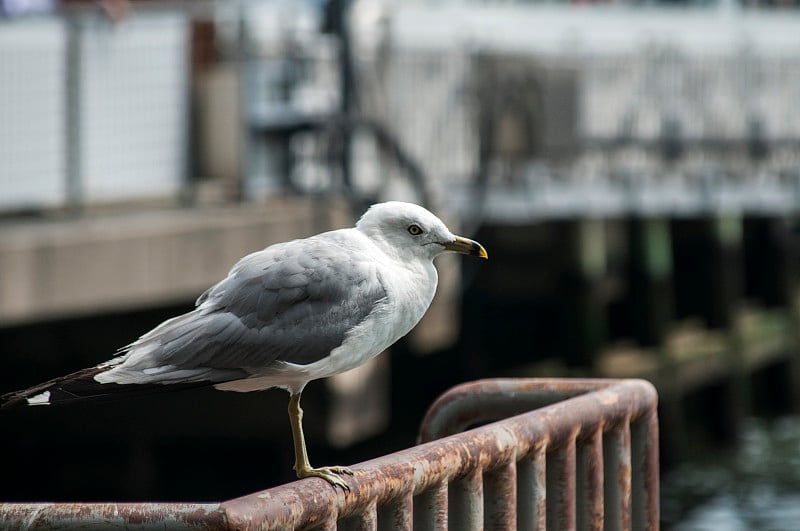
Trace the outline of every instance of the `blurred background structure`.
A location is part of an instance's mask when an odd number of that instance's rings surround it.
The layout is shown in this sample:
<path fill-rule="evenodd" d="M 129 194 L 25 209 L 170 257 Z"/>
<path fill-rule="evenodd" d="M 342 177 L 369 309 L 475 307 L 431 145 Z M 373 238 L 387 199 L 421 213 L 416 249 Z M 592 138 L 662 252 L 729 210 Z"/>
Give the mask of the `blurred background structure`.
<path fill-rule="evenodd" d="M 327 461 L 358 461 L 411 445 L 422 412 L 438 394 L 455 383 L 488 376 L 596 376 L 648 378 L 660 391 L 665 528 L 695 529 L 707 524 L 780 529 L 800 500 L 800 423 L 791 415 L 800 409 L 800 106 L 800 16 L 795 1 L 596 3 L 214 0 L 204 1 L 0 1 L 0 391 L 9 391 L 105 360 L 165 318 L 184 311 L 242 255 L 276 242 L 350 224 L 372 201 L 398 199 L 423 203 L 486 245 L 492 260 L 483 264 L 440 261 L 440 295 L 423 323 L 389 353 L 355 372 L 309 386 L 304 397 L 311 454 Z M 126 403 L 14 412 L 0 417 L 0 500 L 222 500 L 292 479 L 286 396 L 279 391 L 244 396 L 200 390 Z M 777 520 L 763 523 L 764 503 Z"/>

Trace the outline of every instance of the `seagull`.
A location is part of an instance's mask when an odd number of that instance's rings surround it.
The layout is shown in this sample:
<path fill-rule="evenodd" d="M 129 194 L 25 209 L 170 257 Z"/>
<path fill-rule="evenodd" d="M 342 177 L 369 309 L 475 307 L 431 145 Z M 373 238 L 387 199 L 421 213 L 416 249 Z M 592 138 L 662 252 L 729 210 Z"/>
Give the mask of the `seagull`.
<path fill-rule="evenodd" d="M 342 476 L 353 474 L 346 466 L 311 467 L 302 427 L 301 394 L 307 383 L 352 369 L 378 355 L 410 331 L 423 317 L 434 297 L 439 278 L 432 259 L 447 251 L 487 258 L 487 252 L 478 242 L 453 234 L 438 217 L 416 204 L 389 202 L 372 205 L 354 226 L 273 245 L 239 259 L 224 279 L 198 297 L 194 310 L 165 321 L 131 344 L 120 349 L 116 357 L 99 365 L 3 396 L 3 407 L 57 404 L 97 398 L 126 398 L 140 393 L 210 385 L 222 391 L 250 392 L 279 387 L 290 393 L 288 409 L 295 455 L 294 469 L 298 478 L 318 477 L 349 491 Z"/>

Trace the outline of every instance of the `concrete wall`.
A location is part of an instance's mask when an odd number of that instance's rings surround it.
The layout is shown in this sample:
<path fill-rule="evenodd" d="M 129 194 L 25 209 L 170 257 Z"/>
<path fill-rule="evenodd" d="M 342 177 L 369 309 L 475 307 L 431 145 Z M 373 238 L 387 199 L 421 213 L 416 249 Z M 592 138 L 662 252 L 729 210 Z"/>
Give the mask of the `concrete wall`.
<path fill-rule="evenodd" d="M 115 311 L 192 300 L 221 278 L 240 257 L 274 243 L 352 224 L 352 217 L 345 205 L 327 200 L 281 199 L 264 204 L 223 207 L 205 207 L 106 214 L 89 214 L 81 218 L 0 223 L 0 326 L 67 316 Z"/>

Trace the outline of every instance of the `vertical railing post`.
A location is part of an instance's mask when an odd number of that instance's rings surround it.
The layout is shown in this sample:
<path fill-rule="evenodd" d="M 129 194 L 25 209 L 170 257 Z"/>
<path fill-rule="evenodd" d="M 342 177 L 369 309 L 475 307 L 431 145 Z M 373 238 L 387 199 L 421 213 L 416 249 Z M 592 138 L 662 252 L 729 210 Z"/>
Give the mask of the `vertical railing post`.
<path fill-rule="evenodd" d="M 414 500 L 414 531 L 446 531 L 448 528 L 448 487 L 447 483 L 440 483 L 417 495 Z"/>
<path fill-rule="evenodd" d="M 485 493 L 483 503 L 485 516 L 484 529 L 502 531 L 515 531 L 517 527 L 517 520 L 516 507 L 518 502 L 517 497 L 517 470 L 515 462 L 510 462 L 499 468 L 484 474 L 484 485 Z"/>
<path fill-rule="evenodd" d="M 630 428 L 627 421 L 622 425 L 614 427 L 603 436 L 605 500 L 605 524 L 604 529 L 608 531 L 631 531 L 631 447 Z"/>
<path fill-rule="evenodd" d="M 517 522 L 518 528 L 534 531 L 546 531 L 546 448 L 543 444 L 529 456 L 521 459 L 517 465 Z"/>
<path fill-rule="evenodd" d="M 659 452 L 658 448 L 659 434 L 657 413 L 655 408 L 647 414 L 631 424 L 631 467 L 632 471 L 631 486 L 632 495 L 631 506 L 632 513 L 631 520 L 631 526 L 633 530 L 639 530 L 658 531 L 660 522 L 659 499 Z"/>
<path fill-rule="evenodd" d="M 567 529 L 575 529 L 576 525 L 575 496 L 576 489 L 575 476 L 575 463 L 576 459 L 575 444 L 574 434 L 568 443 L 547 454 L 547 478 L 546 482 L 547 500 L 547 531 L 561 531 Z"/>
<path fill-rule="evenodd" d="M 577 454 L 576 472 L 577 490 L 576 496 L 577 518 L 577 528 L 583 530 L 603 530 L 604 512 L 603 480 L 604 474 L 603 451 L 603 439 L 602 426 L 591 433 L 589 437 L 578 445 Z"/>
<path fill-rule="evenodd" d="M 400 498 L 392 501 L 382 506 L 378 507 L 378 531 L 411 531 L 413 528 L 413 494 L 409 492 Z"/>
<path fill-rule="evenodd" d="M 451 484 L 448 493 L 448 524 L 450 528 L 468 531 L 473 530 L 477 531 L 483 529 L 484 515 L 484 490 L 482 470 L 478 469 L 467 476 Z"/>
<path fill-rule="evenodd" d="M 341 520 L 337 524 L 337 531 L 377 531 L 378 527 L 378 516 L 376 503 L 373 502 L 362 512 Z"/>

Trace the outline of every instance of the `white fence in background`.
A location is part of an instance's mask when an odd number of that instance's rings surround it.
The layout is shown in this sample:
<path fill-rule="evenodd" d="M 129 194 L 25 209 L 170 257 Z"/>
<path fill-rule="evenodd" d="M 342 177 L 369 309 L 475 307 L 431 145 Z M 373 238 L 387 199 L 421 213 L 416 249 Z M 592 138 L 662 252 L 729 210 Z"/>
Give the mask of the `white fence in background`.
<path fill-rule="evenodd" d="M 0 23 L 0 209 L 23 208 L 35 205 L 52 205 L 64 203 L 66 195 L 66 96 L 65 92 L 67 35 L 65 26 L 56 20 L 31 20 L 19 23 Z"/>
<path fill-rule="evenodd" d="M 0 23 L 0 211 L 59 206 L 76 203 L 176 196 L 185 179 L 187 162 L 189 95 L 189 23 L 185 16 L 174 12 L 140 13 L 115 25 L 94 13 L 65 18 L 12 20 Z"/>
<path fill-rule="evenodd" d="M 78 131 L 80 138 L 79 174 L 82 181 L 84 197 L 88 200 L 111 200 L 176 195 L 185 177 L 188 128 L 189 62 L 189 26 L 184 15 L 160 14 L 141 14 L 127 22 L 113 26 L 98 18 L 81 19 L 78 28 Z"/>

